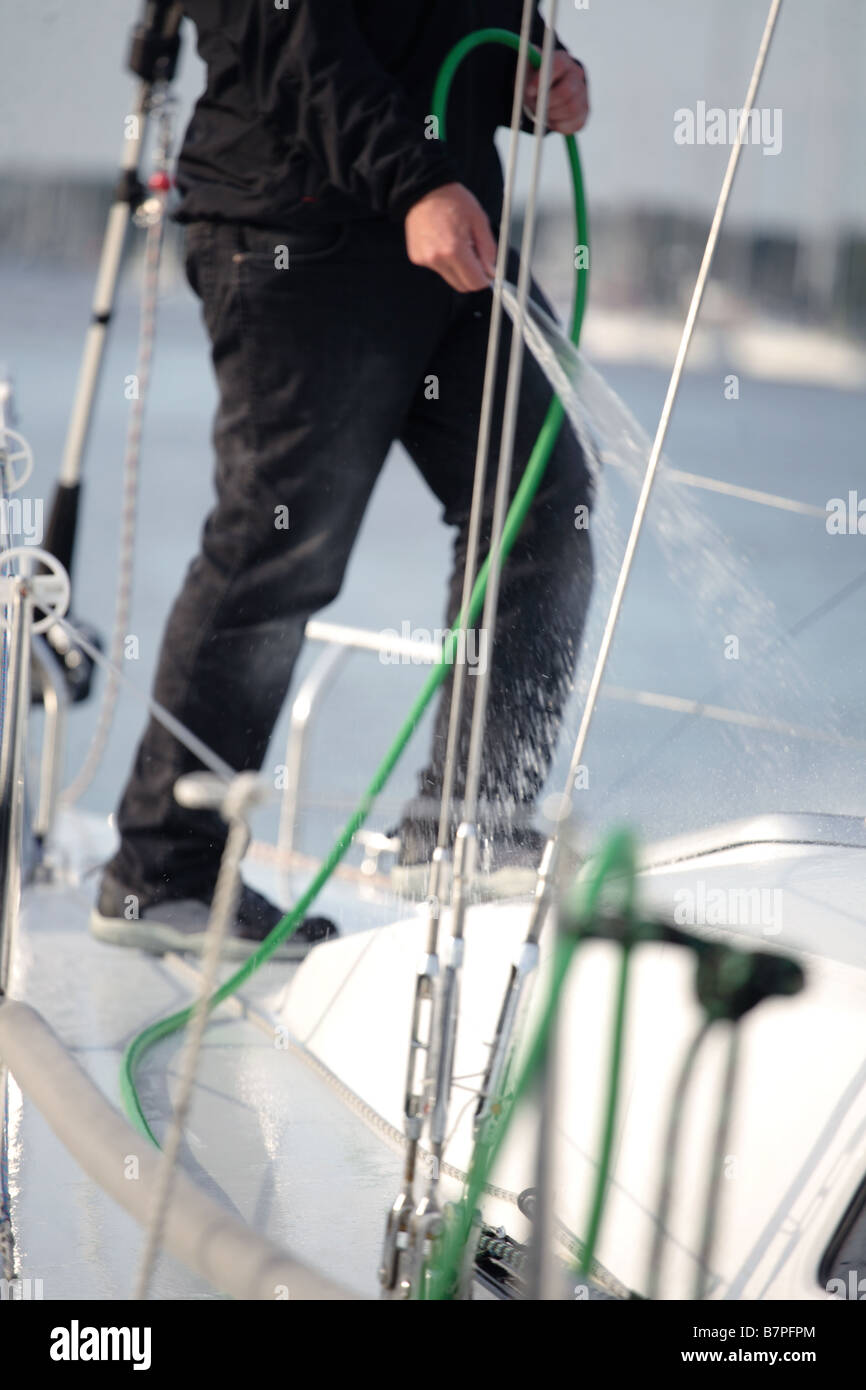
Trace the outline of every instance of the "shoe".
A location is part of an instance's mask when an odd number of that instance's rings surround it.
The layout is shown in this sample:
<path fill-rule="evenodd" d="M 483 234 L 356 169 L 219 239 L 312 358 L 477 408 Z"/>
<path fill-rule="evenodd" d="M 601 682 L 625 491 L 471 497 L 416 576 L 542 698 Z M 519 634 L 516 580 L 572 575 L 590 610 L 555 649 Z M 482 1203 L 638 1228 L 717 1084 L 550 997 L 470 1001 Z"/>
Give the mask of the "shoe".
<path fill-rule="evenodd" d="M 90 932 L 94 937 L 109 944 L 132 947 L 160 955 L 170 951 L 203 954 L 211 907 L 210 897 L 156 900 L 144 906 L 138 894 L 138 915 L 131 919 L 127 916 L 131 902 L 137 897 L 107 870 L 103 876 L 97 902 L 90 915 Z M 245 959 L 259 946 L 286 913 L 248 885 L 243 883 L 237 907 L 234 929 L 223 943 L 223 959 Z M 295 932 L 276 949 L 271 959 L 296 961 L 304 958 L 314 946 L 340 936 L 337 927 L 326 917 L 305 918 Z"/>
<path fill-rule="evenodd" d="M 501 900 L 533 894 L 546 839 L 537 829 L 522 825 L 494 835 L 480 834 L 478 859 L 473 880 L 471 896 L 473 901 Z M 398 860 L 390 872 L 391 889 L 397 896 L 417 901 L 428 897 L 430 866 L 438 828 L 431 822 L 408 818 L 396 833 L 400 841 Z M 440 891 L 444 896 L 449 885 L 441 885 Z"/>

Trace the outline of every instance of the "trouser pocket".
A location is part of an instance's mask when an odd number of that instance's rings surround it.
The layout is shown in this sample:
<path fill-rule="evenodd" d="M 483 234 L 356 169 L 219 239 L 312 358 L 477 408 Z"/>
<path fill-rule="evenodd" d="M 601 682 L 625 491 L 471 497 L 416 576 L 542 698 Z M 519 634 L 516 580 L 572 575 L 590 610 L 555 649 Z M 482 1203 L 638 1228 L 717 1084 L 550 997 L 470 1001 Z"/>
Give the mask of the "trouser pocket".
<path fill-rule="evenodd" d="M 238 249 L 233 259 L 237 262 L 266 270 L 288 270 L 293 266 L 306 265 L 326 260 L 337 254 L 348 239 L 348 224 L 337 223 L 312 226 L 302 229 L 268 228 L 245 224 L 238 225 Z"/>

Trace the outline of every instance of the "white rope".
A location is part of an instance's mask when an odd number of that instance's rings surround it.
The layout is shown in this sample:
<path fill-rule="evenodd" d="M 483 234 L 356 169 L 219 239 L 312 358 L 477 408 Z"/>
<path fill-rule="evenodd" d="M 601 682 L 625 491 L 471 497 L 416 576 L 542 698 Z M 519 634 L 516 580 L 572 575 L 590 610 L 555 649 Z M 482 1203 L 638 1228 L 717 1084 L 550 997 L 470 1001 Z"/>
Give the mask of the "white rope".
<path fill-rule="evenodd" d="M 249 832 L 243 816 L 245 804 L 251 802 L 258 780 L 254 774 L 240 774 L 235 783 L 236 801 L 211 907 L 210 919 L 205 942 L 199 992 L 185 1036 L 180 1079 L 174 1106 L 173 1119 L 164 1143 L 151 1216 L 148 1223 L 133 1299 L 146 1300 L 159 1251 L 163 1242 L 165 1224 L 176 1166 L 186 1120 L 189 1113 L 203 1038 L 210 1011 L 210 1000 L 217 987 L 219 967 L 225 941 L 234 920 L 240 892 L 240 865 L 249 840 Z"/>
<path fill-rule="evenodd" d="M 161 193 L 157 199 L 158 212 L 148 227 L 145 243 L 139 348 L 136 372 L 138 392 L 132 403 L 129 417 L 124 461 L 115 611 L 109 650 L 114 669 L 122 662 L 131 609 L 144 410 L 150 381 L 155 338 L 160 266 L 164 237 L 167 194 Z M 117 707 L 119 684 L 115 673 L 109 666 L 109 675 L 92 737 L 82 766 L 60 796 L 65 803 L 75 803 L 94 779 L 104 755 Z M 163 171 L 167 170 L 170 139 L 169 98 L 162 99 L 159 154 L 154 167 Z"/>

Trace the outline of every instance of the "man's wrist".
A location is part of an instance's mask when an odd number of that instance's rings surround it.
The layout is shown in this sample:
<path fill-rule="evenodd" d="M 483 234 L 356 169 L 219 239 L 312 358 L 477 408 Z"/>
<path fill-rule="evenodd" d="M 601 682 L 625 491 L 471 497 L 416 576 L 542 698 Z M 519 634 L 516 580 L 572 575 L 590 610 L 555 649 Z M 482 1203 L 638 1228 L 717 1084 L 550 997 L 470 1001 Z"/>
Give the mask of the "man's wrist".
<path fill-rule="evenodd" d="M 455 169 L 444 166 L 431 171 L 428 177 L 416 182 L 412 189 L 397 199 L 393 200 L 389 209 L 389 216 L 393 221 L 403 222 L 413 207 L 431 193 L 439 189 L 460 181 Z"/>

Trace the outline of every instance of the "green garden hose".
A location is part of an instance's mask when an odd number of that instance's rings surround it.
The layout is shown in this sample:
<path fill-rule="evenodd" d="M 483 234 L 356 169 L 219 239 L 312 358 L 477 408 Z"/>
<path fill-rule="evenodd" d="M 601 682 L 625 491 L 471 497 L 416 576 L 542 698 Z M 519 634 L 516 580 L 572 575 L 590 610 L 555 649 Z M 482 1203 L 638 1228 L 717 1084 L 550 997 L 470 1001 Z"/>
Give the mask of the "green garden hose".
<path fill-rule="evenodd" d="M 208 1003 L 211 1010 L 237 991 L 298 927 L 318 895 L 344 857 L 408 743 L 432 697 L 445 680 L 452 664 L 460 631 L 473 625 L 481 612 L 489 571 L 489 555 L 480 568 L 466 615 L 461 610 L 443 644 L 442 651 L 357 806 L 306 890 L 245 963 L 216 990 Z M 551 403 L 506 518 L 500 547 L 503 563 L 510 552 L 544 474 L 566 415 L 556 396 Z M 120 1085 L 122 1101 L 131 1120 L 154 1144 L 158 1144 L 147 1122 L 135 1082 L 136 1069 L 143 1055 L 160 1040 L 185 1027 L 193 1013 L 191 1005 L 155 1023 L 136 1036 L 125 1051 L 121 1064 Z M 441 67 L 434 89 L 433 112 L 438 121 L 440 138 L 444 138 L 447 106 L 452 81 L 462 60 L 479 45 L 494 42 L 519 50 L 519 36 L 505 29 L 487 28 L 473 32 L 454 47 Z M 588 247 L 588 227 L 580 161 L 575 138 L 567 134 L 565 141 L 573 186 L 576 245 Z M 569 335 L 575 346 L 579 340 L 586 300 L 588 272 L 581 257 L 576 272 Z M 540 65 L 540 52 L 531 48 L 529 56 L 534 68 Z"/>
<path fill-rule="evenodd" d="M 623 916 L 633 920 L 637 853 L 630 833 L 624 830 L 613 832 L 590 862 L 590 873 L 585 881 L 577 880 L 566 909 L 574 924 L 568 934 L 557 934 L 546 997 L 532 1038 L 516 1079 L 505 1074 L 486 1128 L 475 1143 L 462 1199 L 451 1212 L 440 1246 L 431 1264 L 428 1298 L 448 1301 L 453 1295 L 478 1206 L 515 1114 L 544 1061 L 574 955 L 602 908 L 603 897 L 615 883 L 621 896 Z M 599 1165 L 588 1222 L 588 1235 L 582 1246 L 579 1269 L 582 1276 L 591 1269 L 607 1191 L 622 1063 L 626 995 L 629 970 L 629 951 L 624 948 L 619 974 Z"/>

